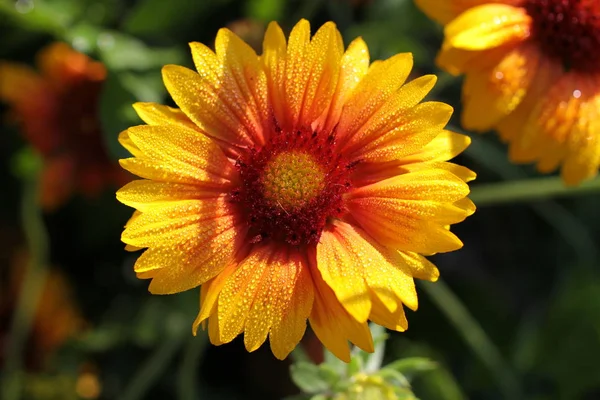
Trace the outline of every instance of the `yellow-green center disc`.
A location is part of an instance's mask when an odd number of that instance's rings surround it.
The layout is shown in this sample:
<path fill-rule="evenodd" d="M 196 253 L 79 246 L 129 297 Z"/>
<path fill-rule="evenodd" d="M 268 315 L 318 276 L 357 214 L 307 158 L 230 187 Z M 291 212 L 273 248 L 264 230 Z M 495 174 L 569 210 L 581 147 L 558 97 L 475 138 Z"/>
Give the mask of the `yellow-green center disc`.
<path fill-rule="evenodd" d="M 312 200 L 323 190 L 325 174 L 322 170 L 321 165 L 316 161 L 312 155 L 302 152 L 284 152 L 275 156 L 266 166 L 262 178 L 265 198 L 286 210 L 301 208 Z"/>

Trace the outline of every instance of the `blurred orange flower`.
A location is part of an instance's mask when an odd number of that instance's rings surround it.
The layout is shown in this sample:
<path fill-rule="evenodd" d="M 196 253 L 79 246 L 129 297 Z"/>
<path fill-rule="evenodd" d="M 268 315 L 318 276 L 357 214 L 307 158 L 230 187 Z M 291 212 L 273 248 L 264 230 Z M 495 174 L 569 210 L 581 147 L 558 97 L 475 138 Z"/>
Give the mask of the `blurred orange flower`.
<path fill-rule="evenodd" d="M 417 4 L 431 17 L 445 25 L 445 39 L 437 61 L 439 65 L 454 74 L 466 74 L 463 90 L 464 109 L 462 119 L 465 128 L 482 132 L 496 127 L 503 139 L 510 144 L 509 155 L 513 162 L 537 162 L 537 168 L 542 172 L 550 172 L 562 165 L 561 173 L 565 184 L 573 185 L 596 175 L 600 162 L 600 0 L 416 0 Z"/>
<path fill-rule="evenodd" d="M 419 306 L 413 278 L 435 281 L 440 273 L 423 255 L 456 250 L 463 244 L 448 228 L 475 212 L 467 183 L 476 175 L 466 168 L 447 162 L 468 147 L 470 138 L 444 130 L 453 108 L 440 102 L 421 102 L 437 81 L 431 74 L 406 82 L 413 65 L 412 55 L 404 53 L 371 64 L 366 43 L 358 37 L 345 50 L 341 36 L 333 22 L 326 23 L 312 37 L 308 21 L 302 20 L 292 30 L 288 40 L 276 22 L 268 25 L 261 56 L 228 29 L 218 31 L 214 52 L 202 43 L 190 43 L 197 72 L 173 64 L 163 67 L 164 82 L 179 109 L 152 103 L 138 103 L 134 107 L 147 125 L 133 127 L 122 133 L 119 140 L 134 156 L 120 161 L 123 167 L 145 179 L 132 182 L 117 192 L 118 200 L 136 209 L 121 238 L 131 250 L 147 248 L 133 267 L 140 278 L 151 279 L 150 292 L 167 295 L 201 286 L 201 310 L 194 324 L 194 330 L 207 321 L 211 343 L 228 343 L 243 332 L 246 348 L 253 352 L 268 338 L 275 356 L 283 360 L 301 340 L 308 320 L 317 337 L 338 357 L 349 362 L 348 339 L 367 351 L 374 351 L 367 319 L 400 332 L 408 328 L 403 306 L 414 310 Z"/>
<path fill-rule="evenodd" d="M 71 287 L 62 273 L 56 269 L 51 269 L 48 274 L 43 286 L 34 317 L 28 344 L 25 350 L 26 364 L 28 368 L 33 369 L 41 368 L 48 357 L 71 337 L 82 331 L 85 323 L 72 296 Z M 26 268 L 28 269 L 29 255 L 22 251 L 15 254 L 12 261 L 10 270 L 6 271 L 9 275 L 0 287 L 0 350 L 5 348 L 9 327 L 13 317 L 17 300 L 20 293 Z M 0 366 L 3 360 L 3 355 L 0 351 Z"/>
<path fill-rule="evenodd" d="M 53 209 L 63 204 L 74 191 L 95 197 L 109 182 L 119 186 L 127 181 L 127 176 L 109 159 L 103 142 L 98 112 L 98 105 L 101 88 L 106 76 L 106 70 L 103 65 L 72 49 L 66 43 L 53 43 L 39 52 L 37 60 L 39 73 L 25 65 L 0 61 L 0 99 L 10 106 L 10 116 L 18 122 L 25 138 L 43 158 L 44 164 L 41 186 L 41 203 L 47 209 Z"/>

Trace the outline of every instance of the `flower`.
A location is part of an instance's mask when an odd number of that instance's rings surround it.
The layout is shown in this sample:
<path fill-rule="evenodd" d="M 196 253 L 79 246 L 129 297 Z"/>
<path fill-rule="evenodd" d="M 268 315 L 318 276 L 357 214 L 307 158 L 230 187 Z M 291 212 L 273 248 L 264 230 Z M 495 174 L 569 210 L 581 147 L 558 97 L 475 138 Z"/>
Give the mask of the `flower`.
<path fill-rule="evenodd" d="M 108 184 L 122 185 L 127 182 L 127 175 L 108 156 L 104 146 L 98 114 L 98 104 L 101 88 L 106 76 L 106 70 L 103 65 L 59 42 L 51 44 L 39 52 L 38 59 L 39 74 L 25 65 L 0 61 L 0 100 L 9 104 L 11 114 L 18 122 L 25 138 L 44 159 L 44 168 L 41 179 L 41 205 L 47 209 L 54 209 L 63 204 L 75 190 L 89 196 L 95 196 Z"/>
<path fill-rule="evenodd" d="M 162 78 L 178 109 L 151 103 L 135 103 L 135 108 L 146 125 L 129 128 L 120 135 L 120 141 L 134 157 L 121 160 L 121 166 L 144 179 L 129 183 L 116 194 L 120 201 L 136 209 L 121 237 L 130 250 L 147 248 L 134 265 L 138 277 L 150 279 L 150 293 L 169 294 L 201 286 L 200 311 L 192 330 L 208 322 L 209 339 L 216 345 L 229 342 L 243 332 L 246 349 L 256 350 L 268 337 L 274 355 L 283 360 L 304 335 L 307 318 L 319 340 L 341 359 L 349 360 L 348 340 L 368 351 L 374 350 L 367 319 L 401 332 L 408 327 L 402 305 L 416 310 L 417 300 L 413 278 L 437 280 L 439 270 L 421 255 L 456 250 L 463 245 L 448 228 L 474 212 L 466 182 L 475 176 L 469 169 L 446 162 L 468 146 L 469 138 L 443 130 L 453 110 L 442 102 L 420 102 L 436 82 L 435 76 L 424 76 L 404 85 L 412 67 L 412 55 L 402 54 L 370 64 L 367 46 L 361 38 L 354 40 L 344 52 L 342 38 L 333 23 L 325 23 L 311 39 L 309 22 L 302 20 L 294 27 L 287 41 L 280 27 L 272 22 L 266 31 L 261 57 L 228 29 L 218 31 L 214 52 L 201 43 L 190 43 L 197 72 L 175 65 L 164 66 Z"/>
<path fill-rule="evenodd" d="M 463 89 L 463 124 L 468 130 L 485 131 L 495 127 L 503 140 L 509 143 L 509 157 L 514 162 L 526 163 L 536 161 L 539 172 L 548 173 L 562 165 L 561 174 L 565 184 L 575 185 L 596 175 L 600 161 L 600 55 L 600 3 L 596 0 L 453 0 L 445 1 L 417 0 L 417 4 L 431 17 L 445 25 L 445 39 L 437 63 L 452 74 L 466 74 Z"/>
<path fill-rule="evenodd" d="M 36 307 L 32 322 L 31 332 L 26 341 L 25 362 L 27 370 L 38 370 L 44 366 L 53 353 L 71 339 L 82 333 L 87 324 L 81 313 L 73 295 L 73 288 L 67 278 L 58 268 L 50 268 L 42 286 L 39 301 Z M 5 354 L 2 350 L 9 348 L 5 344 L 9 341 L 10 325 L 14 318 L 17 304 L 20 294 L 23 289 L 25 274 L 29 264 L 31 255 L 20 249 L 12 254 L 10 264 L 0 282 L 0 345 L 0 362 L 4 362 Z"/>

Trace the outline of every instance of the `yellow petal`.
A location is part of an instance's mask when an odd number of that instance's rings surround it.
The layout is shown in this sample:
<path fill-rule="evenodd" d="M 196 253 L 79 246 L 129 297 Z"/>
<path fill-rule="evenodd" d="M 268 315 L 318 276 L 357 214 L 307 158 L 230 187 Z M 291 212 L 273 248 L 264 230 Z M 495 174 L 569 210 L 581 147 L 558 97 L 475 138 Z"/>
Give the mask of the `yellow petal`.
<path fill-rule="evenodd" d="M 121 166 L 131 172 L 144 178 L 162 181 L 168 181 L 191 184 L 203 184 L 218 188 L 227 188 L 237 177 L 237 172 L 218 146 L 210 139 L 196 131 L 182 127 L 145 125 L 129 128 L 127 132 L 127 140 L 131 140 L 143 155 L 143 158 L 132 158 L 120 160 Z"/>
<path fill-rule="evenodd" d="M 411 163 L 413 164 L 404 165 L 403 168 L 404 172 L 408 172 L 428 170 L 435 169 L 448 171 L 465 182 L 470 182 L 476 178 L 476 173 L 466 167 L 449 162 L 445 162 L 441 161 L 439 162 L 433 161 L 433 162 Z"/>
<path fill-rule="evenodd" d="M 306 321 L 312 308 L 314 294 L 309 272 L 304 257 L 295 249 L 278 249 L 271 247 L 262 247 L 253 251 L 227 280 L 219 295 L 218 302 L 218 317 L 220 340 L 224 343 L 231 341 L 243 331 L 246 348 L 250 351 L 256 350 L 266 339 L 269 333 L 273 354 L 280 359 L 284 359 L 298 343 L 303 335 L 306 327 Z"/>
<path fill-rule="evenodd" d="M 234 262 L 227 267 L 215 277 L 201 285 L 200 302 L 200 310 L 193 324 L 192 329 L 194 335 L 196 335 L 199 326 L 204 323 L 210 317 L 214 315 L 218 317 L 217 308 L 218 297 L 228 278 L 236 271 L 238 267 L 237 263 Z M 222 344 L 220 341 L 220 334 L 213 337 L 211 335 L 211 343 L 216 344 Z M 210 319 L 209 322 L 214 331 L 218 332 L 218 319 L 214 319 L 214 325 Z M 212 340 L 215 339 L 218 343 Z M 203 324 L 203 330 L 205 327 Z"/>
<path fill-rule="evenodd" d="M 127 130 L 120 132 L 118 139 L 119 142 L 125 149 L 129 151 L 129 153 L 135 157 L 143 157 L 143 153 L 141 151 L 133 142 L 129 136 Z"/>
<path fill-rule="evenodd" d="M 159 207 L 149 209 L 127 225 L 122 235 L 122 239 L 125 243 L 139 247 L 149 247 L 136 262 L 134 269 L 139 277 L 143 279 L 153 278 L 149 290 L 154 293 L 162 294 L 180 292 L 197 286 L 212 278 L 231 262 L 243 244 L 246 232 L 245 224 L 240 224 L 228 202 L 222 199 L 212 199 L 180 201 Z"/>
<path fill-rule="evenodd" d="M 405 111 L 384 125 L 375 129 L 361 139 L 353 140 L 348 151 L 352 159 L 367 161 L 382 162 L 396 160 L 420 150 L 440 134 L 450 118 L 453 110 L 448 104 L 437 102 L 425 102 Z"/>
<path fill-rule="evenodd" d="M 218 77 L 218 86 L 214 89 L 227 95 L 227 101 L 242 105 L 243 113 L 239 118 L 241 122 L 245 124 L 252 135 L 254 143 L 259 145 L 264 144 L 270 133 L 267 129 L 270 127 L 269 106 L 267 99 L 267 80 L 266 75 L 260 63 L 259 57 L 251 47 L 228 29 L 222 29 L 218 32 L 215 45 L 216 56 L 220 66 Z M 202 54 L 211 51 L 202 44 L 197 43 L 192 48 L 198 71 L 202 76 L 202 65 L 198 61 Z M 205 49 L 203 53 L 198 52 L 201 47 Z"/>
<path fill-rule="evenodd" d="M 223 145 L 237 147 L 246 147 L 254 145 L 255 126 L 248 123 L 244 116 L 249 107 L 242 103 L 237 103 L 230 98 L 230 94 L 219 88 L 219 83 L 210 81 L 202 77 L 197 73 L 186 68 L 173 65 L 166 65 L 162 70 L 164 83 L 176 103 L 185 114 L 204 132 L 209 136 L 217 140 Z"/>
<path fill-rule="evenodd" d="M 287 49 L 286 40 L 283 32 L 276 22 L 271 22 L 266 31 L 263 43 L 263 53 L 260 59 L 267 76 L 268 94 L 269 102 L 273 108 L 274 115 L 280 118 L 285 115 L 285 99 L 286 59 Z"/>
<path fill-rule="evenodd" d="M 333 230 L 323 231 L 315 253 L 310 253 L 312 249 L 309 250 L 310 260 L 316 262 L 315 268 L 319 270 L 323 279 L 334 292 L 340 302 L 352 317 L 360 323 L 366 322 L 370 312 L 371 304 L 367 285 L 364 278 L 364 260 L 356 248 L 360 243 L 351 243 L 339 230 L 334 228 Z M 376 268 L 376 265 L 370 267 Z"/>
<path fill-rule="evenodd" d="M 156 207 L 160 207 L 176 201 L 185 200 L 198 200 L 206 198 L 214 198 L 223 193 L 193 185 L 180 184 L 168 182 L 161 182 L 149 180 L 136 180 L 129 183 L 117 191 L 117 199 L 122 203 L 141 211 L 144 211 Z"/>
<path fill-rule="evenodd" d="M 367 322 L 360 323 L 353 318 L 342 306 L 331 289 L 324 281 L 318 269 L 311 270 L 315 289 L 315 295 L 313 308 L 309 319 L 311 327 L 316 335 L 326 348 L 343 361 L 350 362 L 350 352 L 348 346 L 348 341 L 350 341 L 358 346 L 366 352 L 374 352 L 373 342 Z"/>
<path fill-rule="evenodd" d="M 522 41 L 530 36 L 531 18 L 523 8 L 500 4 L 491 3 L 471 8 L 467 10 L 447 25 L 445 29 L 445 46 L 468 50 L 484 50 L 500 46 L 509 43 Z"/>
<path fill-rule="evenodd" d="M 539 59 L 542 55 L 537 48 L 530 44 L 525 44 L 518 47 L 509 53 L 494 67 L 488 70 L 468 72 L 463 87 L 463 106 L 462 123 L 465 128 L 470 130 L 483 131 L 489 130 L 504 117 L 515 110 L 524 98 L 533 79 L 538 72 Z"/>
<path fill-rule="evenodd" d="M 428 254 L 451 251 L 462 247 L 460 240 L 443 226 L 459 222 L 468 216 L 466 211 L 454 206 L 453 203 L 465 197 L 469 191 L 468 187 L 462 179 L 447 171 L 436 169 L 423 169 L 391 178 L 371 185 L 355 189 L 348 195 L 347 208 L 351 214 L 367 232 L 379 242 L 401 250 Z"/>
<path fill-rule="evenodd" d="M 416 5 L 429 17 L 443 24 L 447 24 L 468 9 L 474 7 L 491 2 L 491 0 L 421 0 L 415 0 Z M 494 3 L 511 4 L 518 5 L 520 0 L 493 0 Z"/>
<path fill-rule="evenodd" d="M 342 305 L 358 322 L 366 322 L 364 314 L 369 314 L 371 302 L 369 293 L 373 293 L 391 310 L 395 310 L 401 301 L 415 309 L 418 304 L 413 280 L 407 270 L 402 269 L 402 264 L 395 254 L 389 252 L 377 243 L 364 232 L 346 223 L 338 221 L 330 231 L 323 232 L 315 258 L 317 266 L 324 280 L 334 292 Z"/>
<path fill-rule="evenodd" d="M 399 256 L 403 263 L 405 268 L 409 270 L 411 275 L 415 278 L 435 282 L 439 277 L 439 270 L 428 260 L 424 256 L 411 252 L 403 252 L 399 252 Z"/>
<path fill-rule="evenodd" d="M 362 78 L 367 74 L 369 66 L 369 54 L 367 45 L 362 38 L 358 38 L 351 42 L 342 58 L 340 72 L 337 86 L 331 104 L 322 117 L 322 120 L 315 129 L 321 130 L 325 132 L 331 132 L 339 121 L 343 107 Z"/>
<path fill-rule="evenodd" d="M 399 306 L 395 311 L 391 311 L 378 299 L 374 296 L 373 302 L 373 306 L 371 314 L 369 317 L 373 322 L 388 329 L 402 332 L 408 330 L 408 322 L 402 306 Z"/>
<path fill-rule="evenodd" d="M 290 35 L 287 49 L 285 79 L 285 104 L 284 115 L 275 115 L 284 131 L 294 131 L 300 128 L 310 128 L 313 123 L 329 106 L 337 86 L 343 49 L 343 42 L 334 22 L 329 22 L 323 25 L 310 41 L 310 26 L 307 20 L 301 20 L 293 29 Z"/>
<path fill-rule="evenodd" d="M 152 102 L 139 102 L 132 105 L 133 107 L 140 118 L 148 125 L 173 125 L 196 130 L 199 129 L 181 110 Z"/>
<path fill-rule="evenodd" d="M 471 140 L 468 136 L 444 130 L 429 143 L 418 151 L 401 159 L 402 163 L 408 163 L 428 161 L 446 161 L 451 159 L 463 152 L 470 144 Z"/>
<path fill-rule="evenodd" d="M 405 82 L 413 66 L 412 53 L 400 53 L 384 61 L 372 63 L 367 73 L 357 86 L 345 105 L 337 129 L 337 138 L 340 148 L 344 146 L 382 107 L 386 105 L 389 100 Z"/>

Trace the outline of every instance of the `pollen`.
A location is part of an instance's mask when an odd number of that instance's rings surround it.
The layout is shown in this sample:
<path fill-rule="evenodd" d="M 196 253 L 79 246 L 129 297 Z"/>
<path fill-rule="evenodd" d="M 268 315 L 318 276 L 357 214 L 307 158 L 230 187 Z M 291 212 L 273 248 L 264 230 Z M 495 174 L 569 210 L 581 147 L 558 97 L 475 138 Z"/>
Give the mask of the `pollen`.
<path fill-rule="evenodd" d="M 274 205 L 278 205 L 284 209 L 297 209 L 307 205 L 321 193 L 324 187 L 324 181 L 325 175 L 322 168 L 312 155 L 297 151 L 280 153 L 271 160 L 266 167 L 263 173 L 262 182 L 266 199 L 271 201 Z"/>
<path fill-rule="evenodd" d="M 526 0 L 525 7 L 533 22 L 533 32 L 535 40 L 539 42 L 541 47 L 546 54 L 561 61 L 566 69 L 600 72 L 600 21 L 600 1 L 596 0 Z"/>

